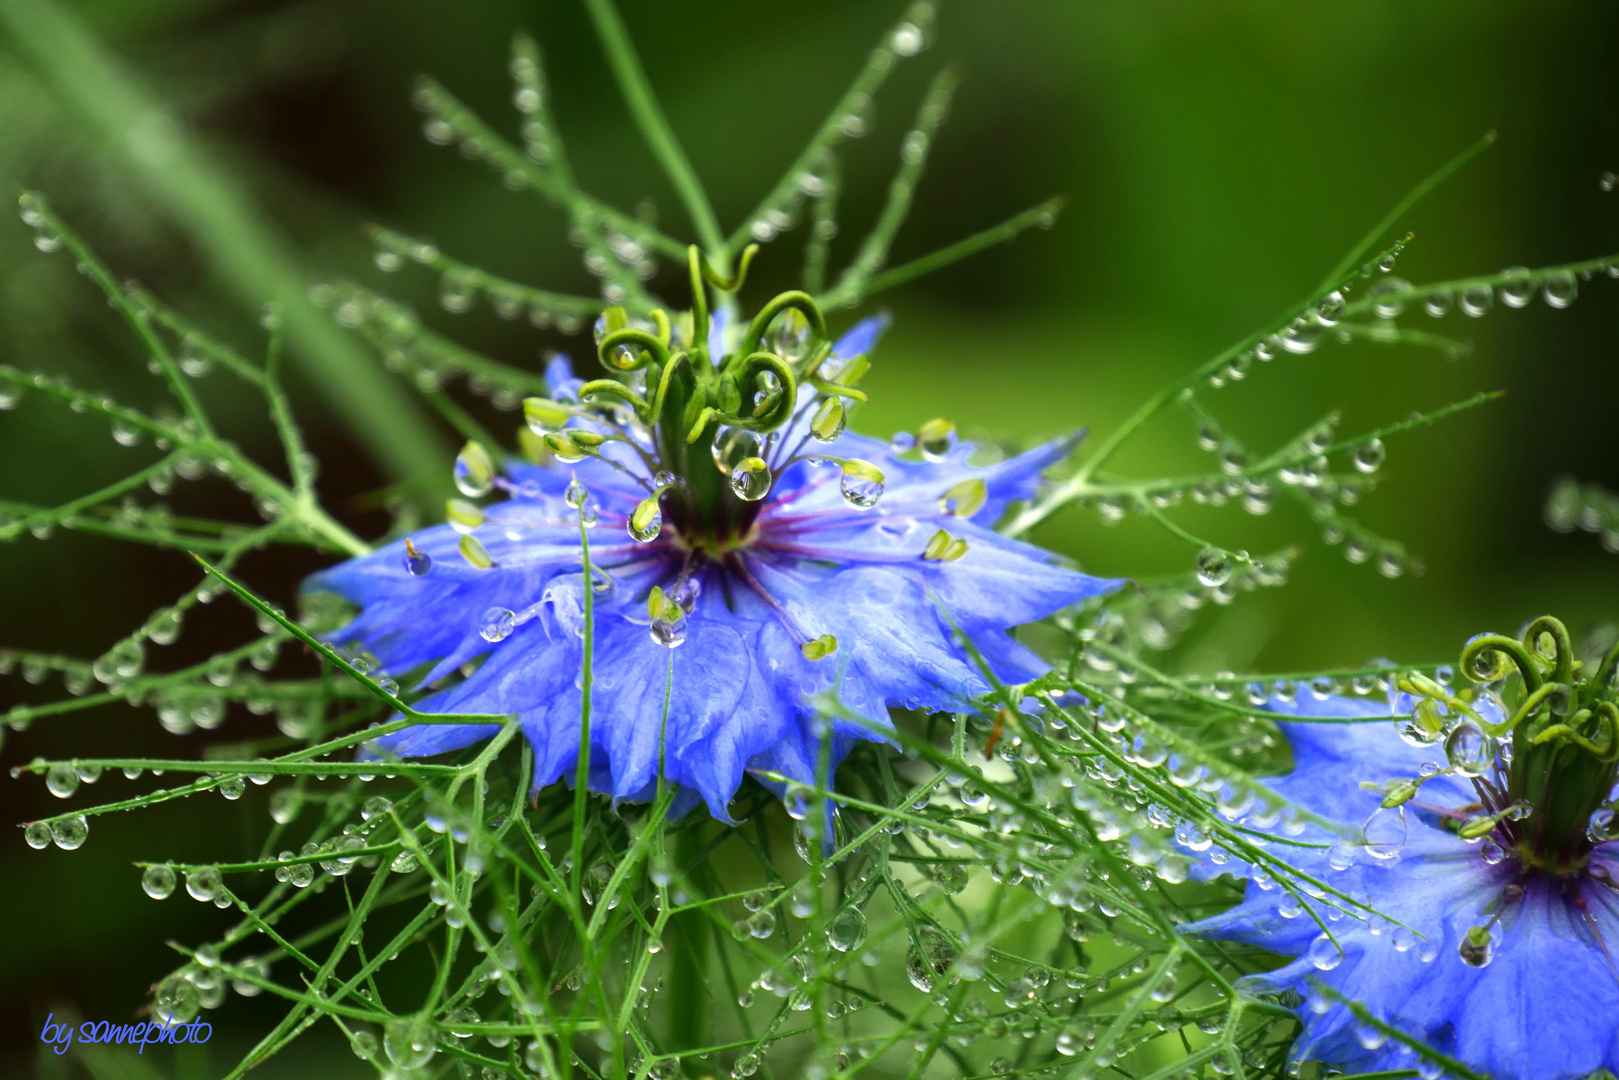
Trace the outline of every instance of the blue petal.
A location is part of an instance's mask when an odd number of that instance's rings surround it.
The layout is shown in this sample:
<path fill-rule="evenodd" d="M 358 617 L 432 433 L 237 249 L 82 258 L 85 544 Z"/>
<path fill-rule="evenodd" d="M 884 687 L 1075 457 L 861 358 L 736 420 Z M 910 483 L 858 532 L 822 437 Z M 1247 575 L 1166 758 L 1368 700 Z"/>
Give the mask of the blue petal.
<path fill-rule="evenodd" d="M 885 313 L 864 318 L 841 337 L 833 346 L 833 354 L 841 358 L 850 359 L 871 353 L 892 322 L 891 316 Z"/>

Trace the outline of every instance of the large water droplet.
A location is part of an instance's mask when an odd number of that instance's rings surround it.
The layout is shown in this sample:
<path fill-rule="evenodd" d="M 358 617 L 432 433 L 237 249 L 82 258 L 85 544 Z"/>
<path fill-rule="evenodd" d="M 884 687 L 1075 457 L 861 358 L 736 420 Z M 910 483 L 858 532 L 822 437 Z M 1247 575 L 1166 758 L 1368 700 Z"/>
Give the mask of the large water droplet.
<path fill-rule="evenodd" d="M 1559 309 L 1568 307 L 1577 296 L 1577 282 L 1573 272 L 1561 271 L 1548 278 L 1543 285 L 1543 297 L 1548 306 Z"/>
<path fill-rule="evenodd" d="M 1356 448 L 1353 456 L 1354 468 L 1363 473 L 1374 473 L 1382 464 L 1386 455 L 1386 448 L 1381 439 L 1374 438 Z"/>
<path fill-rule="evenodd" d="M 1463 962 L 1470 966 L 1480 968 L 1487 966 L 1493 960 L 1495 952 L 1495 942 L 1485 927 L 1472 927 L 1465 934 L 1459 946 L 1458 953 Z"/>
<path fill-rule="evenodd" d="M 176 875 L 171 867 L 160 865 L 146 867 L 141 880 L 142 890 L 151 898 L 161 900 L 171 895 L 176 885 Z"/>
<path fill-rule="evenodd" d="M 480 618 L 479 634 L 482 639 L 492 644 L 505 640 L 515 629 L 515 615 L 511 610 L 503 607 L 496 606 L 486 609 Z"/>
<path fill-rule="evenodd" d="M 917 930 L 907 954 L 906 972 L 909 980 L 918 990 L 930 994 L 948 972 L 956 957 L 956 951 L 942 932 L 930 926 L 923 926 Z"/>
<path fill-rule="evenodd" d="M 1459 305 L 1463 313 L 1471 317 L 1480 317 L 1487 313 L 1493 305 L 1494 299 L 1494 292 L 1487 286 L 1480 285 L 1464 290 L 1461 295 Z"/>
<path fill-rule="evenodd" d="M 683 611 L 675 617 L 657 617 L 652 620 L 650 627 L 650 635 L 657 644 L 669 648 L 675 648 L 684 643 L 687 635 L 687 620 Z"/>
<path fill-rule="evenodd" d="M 797 308 L 786 308 L 775 318 L 767 335 L 770 350 L 791 364 L 803 359 L 808 353 L 811 341 L 811 327 L 805 314 Z"/>
<path fill-rule="evenodd" d="M 88 831 L 87 818 L 81 814 L 54 822 L 50 826 L 52 840 L 58 848 L 65 850 L 75 850 L 84 844 Z"/>
<path fill-rule="evenodd" d="M 1327 934 L 1322 934 L 1313 940 L 1307 951 L 1306 955 L 1316 969 L 1322 971 L 1329 971 L 1339 966 L 1344 958 L 1339 946 Z"/>
<path fill-rule="evenodd" d="M 1232 563 L 1228 554 L 1223 550 L 1210 546 L 1200 550 L 1196 560 L 1196 571 L 1198 579 L 1204 586 L 1212 588 L 1224 585 L 1232 577 Z"/>
<path fill-rule="evenodd" d="M 59 763 L 50 767 L 46 776 L 47 787 L 51 794 L 59 798 L 68 798 L 76 791 L 80 783 L 80 777 L 73 767 L 64 763 Z"/>
<path fill-rule="evenodd" d="M 185 876 L 186 890 L 194 899 L 203 902 L 212 901 L 219 893 L 222 887 L 222 880 L 220 872 L 216 867 L 202 867 L 187 871 Z M 308 863 L 299 865 L 307 867 Z"/>
<path fill-rule="evenodd" d="M 884 475 L 880 470 L 866 462 L 855 459 L 844 462 L 840 486 L 842 496 L 846 504 L 853 508 L 861 510 L 870 509 L 878 503 L 884 491 Z"/>
<path fill-rule="evenodd" d="M 841 436 L 845 430 L 847 422 L 847 414 L 840 398 L 829 395 L 818 407 L 811 422 L 811 434 L 818 441 L 825 443 L 833 442 Z"/>
<path fill-rule="evenodd" d="M 389 1060 L 400 1068 L 410 1070 L 422 1068 L 433 1058 L 437 1049 L 433 1028 L 424 1020 L 417 1017 L 407 1017 L 388 1024 L 384 1032 L 384 1051 Z"/>
<path fill-rule="evenodd" d="M 632 512 L 627 525 L 629 535 L 639 543 L 648 543 L 656 539 L 661 533 L 664 520 L 659 496 L 654 494 L 641 501 Z"/>
<path fill-rule="evenodd" d="M 864 942 L 867 935 L 867 921 L 863 913 L 857 908 L 849 907 L 840 912 L 831 922 L 826 932 L 829 945 L 839 952 L 849 952 L 859 948 Z"/>
<path fill-rule="evenodd" d="M 1529 270 L 1525 267 L 1513 267 L 1502 272 L 1507 277 L 1500 287 L 1500 298 L 1505 305 L 1514 308 L 1523 308 L 1533 299 L 1534 287 L 1529 278 Z"/>
<path fill-rule="evenodd" d="M 24 834 L 26 843 L 35 850 L 40 850 L 50 845 L 52 839 L 50 826 L 43 822 L 33 822 L 28 825 Z"/>
<path fill-rule="evenodd" d="M 1403 807 L 1379 807 L 1366 821 L 1362 830 L 1362 843 L 1369 854 L 1380 859 L 1391 859 L 1398 855 L 1405 845 L 1408 829 Z"/>
<path fill-rule="evenodd" d="M 762 456 L 763 446 L 758 435 L 750 429 L 739 427 L 723 427 L 716 432 L 711 448 L 711 455 L 716 467 L 728 477 L 745 458 Z"/>
<path fill-rule="evenodd" d="M 1445 739 L 1445 751 L 1450 764 L 1460 775 L 1471 778 L 1480 776 L 1489 768 L 1493 758 L 1490 742 L 1481 729 L 1470 721 L 1465 721 L 1455 727 Z"/>
<path fill-rule="evenodd" d="M 752 502 L 763 499 L 770 491 L 772 479 L 768 465 L 761 457 L 748 457 L 741 460 L 730 473 L 730 485 L 733 492 L 741 499 Z"/>
<path fill-rule="evenodd" d="M 487 494 L 492 488 L 495 469 L 489 454 L 481 444 L 469 440 L 456 458 L 453 473 L 455 485 L 460 492 L 469 498 L 477 498 Z"/>
<path fill-rule="evenodd" d="M 916 445 L 926 460 L 936 463 L 944 461 L 957 444 L 957 434 L 955 424 L 945 419 L 935 419 L 924 423 L 918 431 Z"/>
<path fill-rule="evenodd" d="M 193 981 L 180 974 L 174 974 L 163 980 L 153 993 L 152 1016 L 165 1026 L 170 1026 L 188 1023 L 200 1012 L 202 991 Z"/>

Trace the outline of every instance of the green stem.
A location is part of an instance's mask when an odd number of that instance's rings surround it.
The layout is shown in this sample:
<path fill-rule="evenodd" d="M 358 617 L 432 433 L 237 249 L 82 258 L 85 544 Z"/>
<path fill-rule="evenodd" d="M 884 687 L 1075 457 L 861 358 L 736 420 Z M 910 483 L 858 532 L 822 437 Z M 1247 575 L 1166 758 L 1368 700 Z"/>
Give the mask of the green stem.
<path fill-rule="evenodd" d="M 686 911 L 670 919 L 669 951 L 670 1045 L 674 1050 L 691 1050 L 703 1045 L 708 1029 L 709 986 L 707 976 L 709 935 L 706 917 L 699 911 Z M 678 881 L 684 876 L 687 865 L 700 858 L 703 852 L 702 829 L 697 822 L 674 833 L 672 867 Z M 697 1060 L 688 1058 L 686 1065 L 688 1075 L 696 1079 L 706 1072 Z"/>
<path fill-rule="evenodd" d="M 731 257 L 709 199 L 663 113 L 621 18 L 610 0 L 586 0 L 586 4 L 627 104 L 643 135 L 684 204 L 710 261 L 723 276 L 730 273 Z"/>

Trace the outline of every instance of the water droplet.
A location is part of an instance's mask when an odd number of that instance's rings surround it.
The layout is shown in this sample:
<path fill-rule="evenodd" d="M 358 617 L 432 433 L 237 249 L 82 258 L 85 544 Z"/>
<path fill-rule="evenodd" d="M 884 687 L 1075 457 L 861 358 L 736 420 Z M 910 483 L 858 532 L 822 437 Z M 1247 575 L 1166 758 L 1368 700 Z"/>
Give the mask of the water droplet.
<path fill-rule="evenodd" d="M 1483 775 L 1492 763 L 1493 754 L 1490 742 L 1480 728 L 1470 721 L 1464 721 L 1456 726 L 1445 739 L 1444 745 L 1447 758 L 1451 766 L 1462 776 L 1471 778 Z"/>
<path fill-rule="evenodd" d="M 1370 474 L 1380 468 L 1386 456 L 1386 448 L 1381 439 L 1374 438 L 1357 447 L 1353 456 L 1354 467 L 1360 472 Z"/>
<path fill-rule="evenodd" d="M 51 837 L 56 846 L 63 850 L 76 850 L 84 843 L 88 833 L 88 822 L 86 817 L 81 814 L 53 822 L 50 827 Z"/>
<path fill-rule="evenodd" d="M 1533 299 L 1534 287 L 1529 278 L 1530 271 L 1525 267 L 1513 267 L 1502 272 L 1505 278 L 1499 290 L 1501 302 L 1512 308 L 1523 308 Z"/>
<path fill-rule="evenodd" d="M 925 423 L 918 429 L 916 444 L 926 461 L 937 463 L 943 462 L 956 447 L 958 439 L 955 425 L 946 419 L 934 419 Z"/>
<path fill-rule="evenodd" d="M 1460 297 L 1460 307 L 1464 314 L 1470 317 L 1480 317 L 1487 313 L 1493 305 L 1494 299 L 1494 292 L 1487 286 L 1482 285 L 1469 288 L 1463 291 Z"/>
<path fill-rule="evenodd" d="M 1458 953 L 1463 962 L 1472 967 L 1483 968 L 1492 962 L 1495 952 L 1495 944 L 1487 928 L 1476 926 L 1468 929 L 1459 946 Z"/>
<path fill-rule="evenodd" d="M 561 431 L 567 423 L 571 415 L 566 408 L 551 400 L 536 397 L 523 399 L 524 420 L 527 426 L 534 434 L 542 437 Z"/>
<path fill-rule="evenodd" d="M 409 1017 L 390 1022 L 384 1029 L 384 1051 L 390 1062 L 403 1069 L 411 1070 L 423 1068 L 435 1055 L 437 1048 L 433 1029 L 423 1018 Z"/>
<path fill-rule="evenodd" d="M 828 396 L 818 406 L 811 423 L 811 434 L 819 442 L 830 443 L 838 439 L 845 432 L 847 421 L 847 414 L 841 399 L 835 396 Z"/>
<path fill-rule="evenodd" d="M 767 334 L 768 348 L 789 363 L 796 363 L 807 356 L 811 342 L 812 333 L 810 323 L 802 311 L 795 307 L 785 309 L 775 318 Z"/>
<path fill-rule="evenodd" d="M 1231 578 L 1233 569 L 1231 560 L 1227 553 L 1220 549 L 1210 546 L 1200 550 L 1196 560 L 1196 572 L 1199 582 L 1207 587 L 1213 588 L 1226 584 Z"/>
<path fill-rule="evenodd" d="M 49 825 L 43 822 L 33 822 L 27 826 L 24 834 L 26 843 L 35 850 L 40 850 L 50 845 L 51 841 L 51 829 Z"/>
<path fill-rule="evenodd" d="M 759 436 L 752 430 L 740 427 L 725 427 L 716 432 L 711 448 L 711 455 L 717 468 L 728 477 L 732 475 L 735 469 L 744 459 L 762 456 L 764 448 Z"/>
<path fill-rule="evenodd" d="M 495 467 L 486 449 L 478 442 L 469 440 L 456 458 L 453 471 L 455 485 L 460 492 L 469 498 L 477 498 L 489 493 L 493 485 Z"/>
<path fill-rule="evenodd" d="M 1543 297 L 1548 306 L 1559 309 L 1568 307 L 1577 296 L 1577 281 L 1573 273 L 1566 271 L 1561 271 L 1550 276 L 1543 285 Z"/>
<path fill-rule="evenodd" d="M 1406 296 L 1413 288 L 1410 282 L 1398 277 L 1390 277 L 1379 280 L 1368 289 L 1368 298 L 1373 299 L 1374 309 L 1379 317 L 1387 319 L 1395 318 L 1403 311 Z"/>
<path fill-rule="evenodd" d="M 1344 958 L 1338 944 L 1324 933 L 1313 940 L 1307 951 L 1306 955 L 1316 969 L 1322 971 L 1330 971 L 1339 966 Z"/>
<path fill-rule="evenodd" d="M 639 543 L 648 543 L 658 538 L 661 533 L 663 525 L 663 515 L 659 496 L 654 494 L 641 501 L 636 507 L 630 516 L 627 527 L 630 536 Z"/>
<path fill-rule="evenodd" d="M 245 780 L 239 776 L 234 776 L 225 779 L 219 784 L 218 789 L 220 793 L 226 800 L 233 801 L 240 799 L 245 791 Z"/>
<path fill-rule="evenodd" d="M 745 927 L 748 934 L 757 939 L 767 939 L 773 935 L 777 926 L 777 919 L 771 910 L 760 910 L 745 921 Z"/>
<path fill-rule="evenodd" d="M 870 509 L 878 503 L 884 491 L 884 474 L 877 467 L 858 459 L 850 459 L 844 462 L 840 486 L 842 496 L 846 504 L 853 508 L 861 510 Z"/>
<path fill-rule="evenodd" d="M 51 794 L 59 798 L 68 798 L 76 791 L 80 783 L 80 777 L 73 767 L 64 763 L 60 763 L 50 767 L 46 775 L 47 788 Z"/>
<path fill-rule="evenodd" d="M 868 932 L 867 921 L 864 915 L 858 908 L 850 907 L 838 913 L 831 922 L 826 931 L 828 943 L 835 950 L 846 953 L 858 949 L 864 942 Z"/>
<path fill-rule="evenodd" d="M 142 876 L 141 885 L 144 892 L 153 899 L 162 900 L 171 895 L 176 885 L 176 875 L 171 867 L 159 865 L 146 867 Z"/>
<path fill-rule="evenodd" d="M 202 902 L 212 901 L 220 892 L 222 885 L 221 872 L 215 867 L 202 867 L 186 871 L 185 877 L 186 891 L 195 899 Z"/>
<path fill-rule="evenodd" d="M 496 606 L 486 609 L 480 618 L 479 634 L 482 639 L 492 644 L 505 640 L 515 629 L 515 615 L 510 609 Z"/>
<path fill-rule="evenodd" d="M 762 500 L 770 491 L 772 479 L 768 465 L 761 457 L 748 457 L 741 460 L 730 473 L 730 485 L 733 492 L 741 499 L 752 502 Z"/>
<path fill-rule="evenodd" d="M 906 973 L 911 984 L 923 993 L 931 993 L 935 987 L 948 972 L 956 957 L 956 950 L 942 932 L 931 926 L 922 926 L 917 929 L 907 953 Z"/>
<path fill-rule="evenodd" d="M 1610 807 L 1601 807 L 1591 813 L 1586 830 L 1586 837 L 1593 844 L 1604 843 L 1615 839 L 1619 832 L 1615 827 L 1615 811 Z"/>
<path fill-rule="evenodd" d="M 589 498 L 589 493 L 585 486 L 576 478 L 571 479 L 565 490 L 564 497 L 568 506 L 577 510 L 583 507 Z"/>
<path fill-rule="evenodd" d="M 196 983 L 181 974 L 174 974 L 163 980 L 154 991 L 152 1010 L 152 1015 L 164 1025 L 170 1026 L 188 1023 L 198 1015 L 201 1007 L 202 991 Z"/>
<path fill-rule="evenodd" d="M 1398 855 L 1405 845 L 1408 829 L 1403 807 L 1379 807 L 1366 821 L 1362 830 L 1362 842 L 1368 854 L 1380 859 L 1391 859 Z"/>
<path fill-rule="evenodd" d="M 674 648 L 684 643 L 687 635 L 687 620 L 684 612 L 676 605 L 675 612 L 679 614 L 665 612 L 663 616 L 656 617 L 652 620 L 649 630 L 651 637 L 657 644 L 669 648 Z"/>
<path fill-rule="evenodd" d="M 463 536 L 468 535 L 484 523 L 486 519 L 481 509 L 475 504 L 459 499 L 451 499 L 446 502 L 445 510 L 446 520 L 455 532 Z"/>

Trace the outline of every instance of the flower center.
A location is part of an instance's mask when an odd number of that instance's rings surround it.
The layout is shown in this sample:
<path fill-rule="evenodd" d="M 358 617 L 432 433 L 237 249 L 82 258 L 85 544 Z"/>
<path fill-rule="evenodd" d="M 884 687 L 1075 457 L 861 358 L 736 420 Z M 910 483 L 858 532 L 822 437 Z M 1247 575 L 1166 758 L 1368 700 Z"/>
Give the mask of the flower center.
<path fill-rule="evenodd" d="M 814 443 L 833 443 L 845 430 L 844 400 L 866 400 L 856 386 L 870 366 L 863 355 L 835 357 L 822 314 L 813 297 L 798 291 L 784 292 L 766 303 L 734 341 L 715 331 L 709 312 L 709 290 L 725 295 L 739 290 L 756 247 L 745 250 L 735 279 L 719 279 L 694 247 L 689 252 L 693 307 L 673 319 L 657 308 L 635 318 L 622 307 L 607 308 L 596 324 L 597 353 L 609 376 L 579 384 L 572 400 L 531 398 L 523 402 L 529 431 L 549 454 L 566 463 L 594 455 L 630 475 L 649 492 L 630 518 L 629 533 L 646 544 L 661 536 L 667 522 L 689 551 L 721 554 L 745 543 L 773 482 Z M 874 506 L 883 491 L 883 473 L 867 461 L 816 454 L 820 462 L 839 467 L 844 498 L 859 509 Z M 632 453 L 606 453 L 608 443 L 626 444 Z M 640 469 L 625 464 L 633 455 Z"/>
<path fill-rule="evenodd" d="M 1418 673 L 1401 680 L 1401 687 L 1417 698 L 1410 726 L 1443 737 L 1448 766 L 1433 775 L 1453 775 L 1468 782 L 1478 797 L 1475 804 L 1446 813 L 1461 839 L 1487 845 L 1486 858 L 1513 855 L 1525 869 L 1567 876 L 1585 870 L 1596 845 L 1619 838 L 1612 793 L 1619 776 L 1619 712 L 1614 683 L 1619 644 L 1594 665 L 1578 661 L 1565 624 L 1549 616 L 1533 621 L 1521 641 L 1499 634 L 1479 635 L 1466 643 L 1459 666 L 1477 688 L 1459 695 Z M 1386 796 L 1385 806 L 1409 800 L 1426 777 Z"/>

